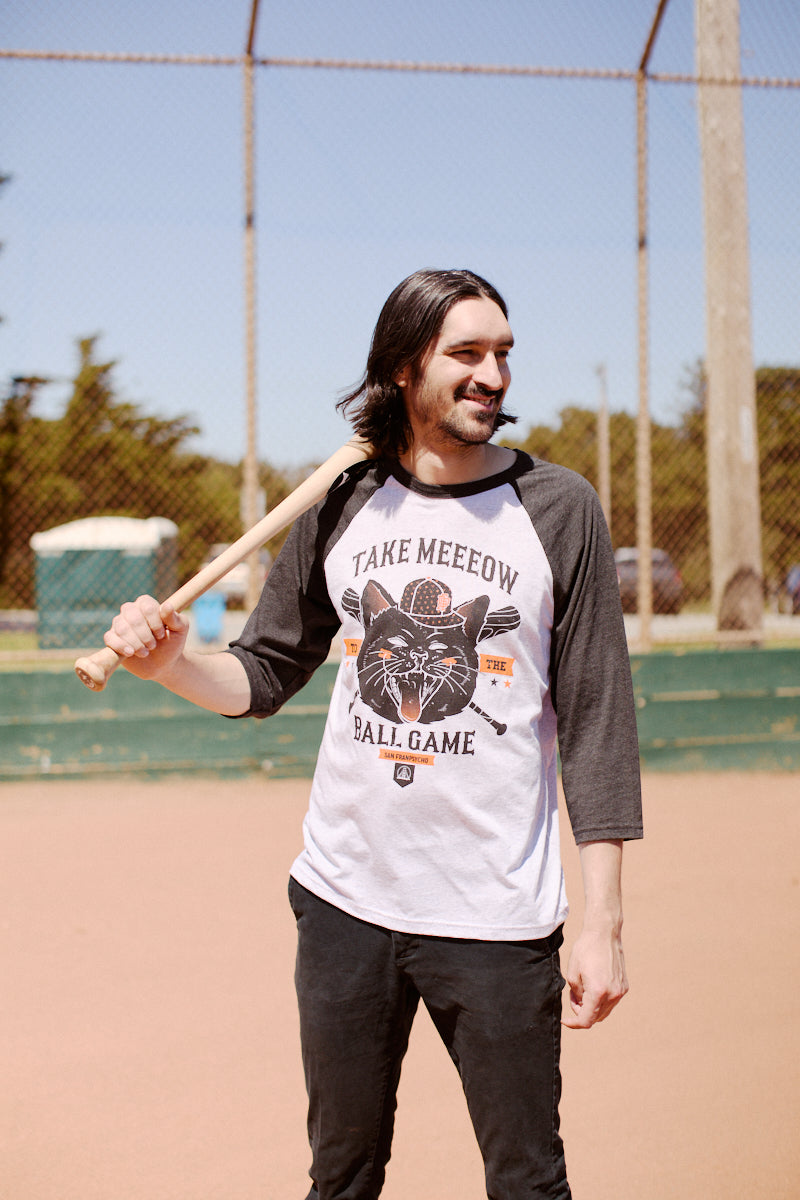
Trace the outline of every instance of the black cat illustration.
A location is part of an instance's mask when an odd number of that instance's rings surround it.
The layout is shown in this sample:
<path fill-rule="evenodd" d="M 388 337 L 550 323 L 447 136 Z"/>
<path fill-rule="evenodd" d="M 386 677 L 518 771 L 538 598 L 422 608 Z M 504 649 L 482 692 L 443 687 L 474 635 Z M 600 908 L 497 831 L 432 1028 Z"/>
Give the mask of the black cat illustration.
<path fill-rule="evenodd" d="M 343 607 L 362 623 L 366 632 L 356 661 L 361 696 L 365 703 L 384 719 L 397 723 L 431 723 L 459 713 L 472 703 L 479 666 L 477 642 L 520 625 L 519 612 L 511 606 L 488 614 L 489 597 L 484 594 L 453 608 L 451 591 L 443 582 L 430 578 L 412 580 L 404 589 L 399 605 L 379 583 L 370 579 L 360 597 L 349 587 L 343 597 Z M 499 733 L 505 729 L 489 719 Z"/>

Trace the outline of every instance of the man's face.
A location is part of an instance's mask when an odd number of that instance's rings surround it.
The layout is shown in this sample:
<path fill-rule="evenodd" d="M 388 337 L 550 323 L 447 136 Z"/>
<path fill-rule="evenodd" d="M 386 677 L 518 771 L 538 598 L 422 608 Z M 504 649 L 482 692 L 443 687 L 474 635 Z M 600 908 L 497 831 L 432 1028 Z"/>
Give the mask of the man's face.
<path fill-rule="evenodd" d="M 417 372 L 407 366 L 395 380 L 402 387 L 407 412 L 416 441 L 462 446 L 486 443 L 495 432 L 497 417 L 510 382 L 508 355 L 514 340 L 511 329 L 501 309 L 490 299 L 483 297 L 461 300 L 449 310 L 440 332 L 424 353 Z"/>

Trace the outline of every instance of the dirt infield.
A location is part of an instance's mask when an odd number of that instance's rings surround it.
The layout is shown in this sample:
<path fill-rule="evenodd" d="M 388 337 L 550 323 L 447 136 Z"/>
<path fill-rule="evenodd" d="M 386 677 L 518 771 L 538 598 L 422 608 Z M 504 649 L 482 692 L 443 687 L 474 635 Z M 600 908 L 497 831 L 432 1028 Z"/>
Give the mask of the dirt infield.
<path fill-rule="evenodd" d="M 234 782 L 186 778 L 178 781 L 5 784 L 0 805 L 4 865 L 0 877 L 2 1091 L 0 1095 L 0 1200 L 300 1200 L 307 1191 L 304 1103 L 292 978 L 295 931 L 285 895 L 288 869 L 298 847 L 308 782 L 251 780 Z M 649 775 L 645 777 L 646 840 L 625 851 L 626 947 L 632 991 L 609 1021 L 586 1034 L 565 1031 L 563 1126 L 574 1200 L 795 1200 L 800 1194 L 800 1030 L 796 1013 L 800 982 L 800 775 Z M 424 1012 L 417 1020 L 401 1086 L 395 1150 L 383 1196 L 388 1200 L 481 1200 L 482 1171 L 455 1073 Z M 577 856 L 567 832 L 563 841 L 573 913 L 567 927 L 567 951 L 581 914 Z"/>

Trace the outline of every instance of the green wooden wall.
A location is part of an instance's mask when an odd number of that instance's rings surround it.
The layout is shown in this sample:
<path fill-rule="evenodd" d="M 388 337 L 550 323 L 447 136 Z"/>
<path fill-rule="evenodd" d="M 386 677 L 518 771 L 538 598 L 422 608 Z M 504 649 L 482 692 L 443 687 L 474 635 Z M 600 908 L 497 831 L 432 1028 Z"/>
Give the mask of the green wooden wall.
<path fill-rule="evenodd" d="M 0 779 L 42 779 L 134 772 L 149 774 L 202 771 L 233 775 L 265 769 L 277 776 L 311 776 L 337 668 L 325 663 L 304 690 L 277 715 L 266 721 L 225 719 L 203 711 L 119 670 L 102 694 L 92 693 L 81 685 L 71 670 L 0 672 Z M 647 770 L 800 770 L 800 649 L 739 650 L 654 654 L 631 658 L 643 769 Z"/>

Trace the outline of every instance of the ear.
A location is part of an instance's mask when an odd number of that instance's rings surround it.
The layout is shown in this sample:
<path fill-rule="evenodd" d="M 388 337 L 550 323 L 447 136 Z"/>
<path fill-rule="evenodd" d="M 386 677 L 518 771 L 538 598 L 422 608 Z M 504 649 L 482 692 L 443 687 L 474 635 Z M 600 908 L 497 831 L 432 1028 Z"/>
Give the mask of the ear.
<path fill-rule="evenodd" d="M 453 610 L 464 619 L 464 632 L 473 645 L 477 642 L 490 601 L 488 595 L 480 596 L 469 602 L 464 603 Z"/>
<path fill-rule="evenodd" d="M 408 386 L 411 376 L 411 365 L 407 365 L 393 375 L 393 382 L 400 388 L 404 388 Z"/>
<path fill-rule="evenodd" d="M 362 593 L 361 604 L 362 619 L 364 626 L 368 629 L 377 616 L 388 609 L 395 606 L 391 595 L 374 580 L 370 580 Z"/>

